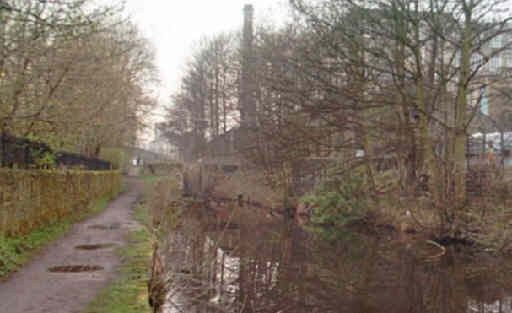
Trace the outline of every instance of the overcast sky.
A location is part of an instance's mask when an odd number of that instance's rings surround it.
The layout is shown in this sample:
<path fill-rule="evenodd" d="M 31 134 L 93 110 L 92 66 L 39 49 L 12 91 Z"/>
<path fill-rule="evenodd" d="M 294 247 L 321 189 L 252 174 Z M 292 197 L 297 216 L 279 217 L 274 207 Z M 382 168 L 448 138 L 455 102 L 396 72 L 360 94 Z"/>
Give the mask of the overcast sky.
<path fill-rule="evenodd" d="M 169 98 L 168 96 L 178 85 L 181 73 L 194 44 L 198 42 L 202 37 L 212 35 L 224 31 L 240 30 L 243 22 L 243 8 L 245 4 L 252 4 L 255 9 L 256 21 L 266 21 L 278 19 L 282 16 L 285 0 L 172 0 L 127 0 L 127 9 L 135 21 L 151 40 L 157 51 L 157 62 L 163 82 L 160 98 L 164 102 Z"/>

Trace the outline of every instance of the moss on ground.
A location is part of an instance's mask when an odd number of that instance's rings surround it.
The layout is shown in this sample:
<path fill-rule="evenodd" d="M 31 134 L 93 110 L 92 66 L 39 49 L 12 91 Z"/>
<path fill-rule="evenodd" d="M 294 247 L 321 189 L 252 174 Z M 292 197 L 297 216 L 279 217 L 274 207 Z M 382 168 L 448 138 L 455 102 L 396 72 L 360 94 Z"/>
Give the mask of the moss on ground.
<path fill-rule="evenodd" d="M 30 261 L 35 254 L 50 243 L 68 233 L 74 223 L 84 220 L 100 213 L 105 210 L 111 198 L 104 196 L 97 200 L 87 212 L 55 222 L 45 226 L 40 227 L 25 235 L 10 238 L 0 236 L 0 280 L 5 279 L 11 274 Z"/>

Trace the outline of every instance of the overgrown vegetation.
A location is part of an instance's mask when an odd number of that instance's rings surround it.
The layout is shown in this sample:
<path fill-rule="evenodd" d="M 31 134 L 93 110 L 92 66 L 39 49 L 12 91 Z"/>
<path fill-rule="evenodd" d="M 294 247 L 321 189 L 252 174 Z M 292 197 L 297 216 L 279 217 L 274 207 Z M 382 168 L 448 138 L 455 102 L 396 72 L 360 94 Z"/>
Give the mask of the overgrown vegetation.
<path fill-rule="evenodd" d="M 102 212 L 108 205 L 110 198 L 105 196 L 97 200 L 90 208 L 87 212 L 38 228 L 26 235 L 12 238 L 0 237 L 0 279 L 4 278 L 28 262 L 37 251 L 50 243 L 66 234 L 70 230 L 74 223 L 78 222 Z"/>
<path fill-rule="evenodd" d="M 369 210 L 369 199 L 364 191 L 363 180 L 361 176 L 347 174 L 343 177 L 335 178 L 324 183 L 313 192 L 302 199 L 306 204 L 312 208 L 311 224 L 310 228 L 317 232 L 324 234 L 329 238 L 338 238 L 346 235 L 350 233 L 347 229 L 349 226 L 362 223 L 368 218 Z"/>
<path fill-rule="evenodd" d="M 107 161 L 111 163 L 114 168 L 124 171 L 130 166 L 131 159 L 129 154 L 121 148 L 102 148 L 99 157 L 100 158 Z"/>
<path fill-rule="evenodd" d="M 33 150 L 32 155 L 33 158 L 35 162 L 34 163 L 34 167 L 37 168 L 54 169 L 56 166 L 56 158 L 55 153 L 51 152 L 47 152 L 41 153 L 41 152 L 37 150 Z"/>
<path fill-rule="evenodd" d="M 283 194 L 283 206 L 293 202 L 303 191 L 310 192 L 319 180 L 331 179 L 329 169 L 340 164 L 347 173 L 363 165 L 367 187 L 363 192 L 376 201 L 377 209 L 394 215 L 408 214 L 406 222 L 439 238 L 464 239 L 466 235 L 477 236 L 489 229 L 478 226 L 478 233 L 472 227 L 481 209 L 493 215 L 494 200 L 504 195 L 479 184 L 491 171 L 475 174 L 475 167 L 485 164 L 503 171 L 504 164 L 510 160 L 510 142 L 505 142 L 512 128 L 508 104 L 511 98 L 509 55 L 512 48 L 511 13 L 504 0 L 443 0 L 421 1 L 387 0 L 365 1 L 337 0 L 289 0 L 292 17 L 285 26 L 253 27 L 253 6 L 246 6 L 242 35 L 237 38 L 222 33 L 203 42 L 186 68 L 180 89 L 173 96 L 173 105 L 169 111 L 166 134 L 181 150 L 183 156 L 190 161 L 211 158 L 225 164 L 224 156 L 239 155 L 240 163 L 264 173 L 269 185 Z M 348 218 L 345 210 L 335 212 L 336 204 L 347 200 L 338 191 L 322 192 L 317 195 L 321 213 L 312 220 L 318 224 L 339 224 Z M 379 189 L 378 177 L 385 171 L 392 173 L 396 182 L 393 188 Z"/>

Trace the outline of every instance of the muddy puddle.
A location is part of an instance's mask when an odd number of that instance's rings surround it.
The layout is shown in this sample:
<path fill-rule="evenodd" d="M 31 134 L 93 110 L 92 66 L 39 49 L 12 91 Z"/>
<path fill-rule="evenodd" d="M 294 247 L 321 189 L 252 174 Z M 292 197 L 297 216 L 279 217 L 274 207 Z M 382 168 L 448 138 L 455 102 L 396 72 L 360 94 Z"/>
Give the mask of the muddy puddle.
<path fill-rule="evenodd" d="M 121 225 L 119 223 L 115 223 L 113 224 L 106 225 L 104 224 L 97 224 L 88 226 L 88 229 L 99 230 L 110 230 L 119 229 Z"/>
<path fill-rule="evenodd" d="M 74 247 L 75 250 L 98 250 L 111 248 L 117 245 L 113 244 L 114 243 L 105 243 L 103 244 L 89 244 L 79 245 Z"/>
<path fill-rule="evenodd" d="M 105 269 L 101 266 L 93 265 L 66 265 L 64 266 L 57 266 L 49 268 L 48 271 L 54 273 L 77 273 L 92 272 L 99 271 Z"/>

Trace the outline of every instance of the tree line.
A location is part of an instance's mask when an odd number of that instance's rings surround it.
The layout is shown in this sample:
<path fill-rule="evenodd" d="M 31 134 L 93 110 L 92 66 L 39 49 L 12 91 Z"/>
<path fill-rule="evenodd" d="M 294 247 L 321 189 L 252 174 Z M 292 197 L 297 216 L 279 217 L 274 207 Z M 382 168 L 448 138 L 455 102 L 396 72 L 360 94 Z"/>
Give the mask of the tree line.
<path fill-rule="evenodd" d="M 365 177 L 365 187 L 371 195 L 382 194 L 380 168 L 384 158 L 392 164 L 394 178 L 398 181 L 397 194 L 415 196 L 419 187 L 428 190 L 430 207 L 437 209 L 443 223 L 451 224 L 468 204 L 467 181 L 469 177 L 468 141 L 481 124 L 489 124 L 504 130 L 512 128 L 504 113 L 510 101 L 510 71 L 512 64 L 510 14 L 506 0 L 324 0 L 318 1 L 290 0 L 291 22 L 282 27 L 268 25 L 256 27 L 250 52 L 245 51 L 241 34 L 221 34 L 204 41 L 188 65 L 179 91 L 174 95 L 168 123 L 169 137 L 180 146 L 194 144 L 198 156 L 208 141 L 239 125 L 245 91 L 256 105 L 256 124 L 250 125 L 253 135 L 246 157 L 264 169 L 270 179 L 290 194 L 295 161 L 314 158 L 336 160 L 338 174 L 356 169 Z M 250 60 L 248 89 L 241 88 L 245 60 Z M 480 106 L 484 100 L 500 110 L 495 115 L 483 113 Z"/>
<path fill-rule="evenodd" d="M 45 1 L 41 0 L 5 0 L 0 2 L 0 132 L 46 142 L 55 149 L 75 152 L 97 157 L 104 146 L 135 143 L 138 130 L 142 127 L 143 117 L 156 102 L 148 87 L 156 82 L 156 69 L 154 63 L 154 51 L 148 41 L 128 18 L 121 2 L 107 5 L 100 5 L 84 0 Z"/>

